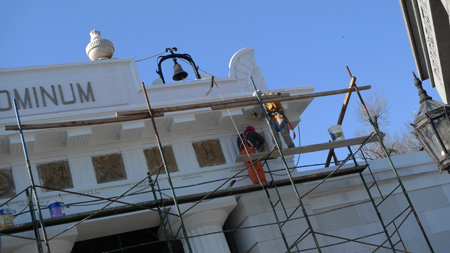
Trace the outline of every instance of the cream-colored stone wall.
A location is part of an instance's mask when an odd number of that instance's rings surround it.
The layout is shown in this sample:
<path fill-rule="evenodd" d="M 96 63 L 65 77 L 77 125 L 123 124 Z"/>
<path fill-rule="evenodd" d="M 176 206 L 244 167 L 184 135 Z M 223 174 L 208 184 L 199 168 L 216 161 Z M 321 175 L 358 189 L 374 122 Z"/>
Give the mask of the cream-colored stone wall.
<path fill-rule="evenodd" d="M 318 182 L 311 182 L 297 185 L 306 211 L 317 237 L 320 246 L 336 245 L 322 249 L 322 252 L 372 252 L 377 246 L 354 242 L 341 243 L 346 240 L 355 240 L 379 245 L 387 239 L 382 226 L 360 176 L 356 174 L 350 176 L 331 178 L 307 195 L 302 195 L 315 187 Z M 450 234 L 450 220 L 447 216 L 450 206 L 450 177 L 446 174 L 441 174 L 425 152 L 416 153 L 393 157 L 393 161 L 415 209 L 435 252 L 446 252 L 450 245 L 444 238 Z M 368 186 L 372 186 L 370 192 L 374 199 L 379 213 L 389 233 L 393 233 L 397 227 L 407 250 L 413 252 L 430 252 L 406 199 L 390 166 L 386 158 L 373 161 L 370 165 L 378 186 L 373 184 L 372 176 L 367 169 L 363 174 Z M 274 214 L 264 192 L 244 194 L 238 201 L 237 205 L 226 222 L 225 229 L 239 229 L 231 234 L 240 252 L 271 252 L 285 248 Z M 290 246 L 309 227 L 301 210 L 293 190 L 290 186 L 279 189 L 288 215 L 294 214 L 282 229 Z M 298 244 L 300 249 L 312 248 L 316 247 L 311 234 Z M 283 222 L 287 216 L 280 204 L 276 206 L 278 218 Z M 273 204 L 279 199 L 273 189 L 269 191 Z M 394 235 L 392 239 L 393 243 L 399 242 L 399 235 Z M 399 243 L 398 248 L 403 250 L 403 246 Z M 310 173 L 316 173 L 324 170 L 317 170 Z M 391 250 L 381 249 L 382 253 Z"/>

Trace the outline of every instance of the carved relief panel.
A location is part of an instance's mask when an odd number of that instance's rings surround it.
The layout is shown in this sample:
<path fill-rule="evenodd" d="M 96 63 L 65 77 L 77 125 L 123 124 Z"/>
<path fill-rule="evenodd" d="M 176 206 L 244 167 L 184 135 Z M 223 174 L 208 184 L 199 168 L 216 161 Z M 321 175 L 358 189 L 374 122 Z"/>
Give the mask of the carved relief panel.
<path fill-rule="evenodd" d="M 205 141 L 194 143 L 192 144 L 200 167 L 206 167 L 218 165 L 225 164 L 226 162 L 219 140 L 207 140 L 209 141 Z"/>
<path fill-rule="evenodd" d="M 69 166 L 68 161 L 58 161 L 50 163 L 42 164 L 38 164 L 37 167 L 38 174 L 41 186 L 46 187 L 58 189 L 64 189 L 73 188 L 73 184 L 72 177 Z M 54 190 L 46 189 L 42 188 L 42 192 L 49 192 Z"/>
<path fill-rule="evenodd" d="M 94 168 L 97 181 L 99 184 L 127 179 L 127 176 L 123 159 L 121 154 L 112 154 L 108 155 L 100 156 L 96 157 L 92 157 L 92 160 Z"/>
<path fill-rule="evenodd" d="M 159 149 L 160 148 L 151 148 L 153 149 L 148 149 L 144 150 L 144 154 L 146 158 L 148 168 L 150 172 L 152 172 L 156 170 L 161 166 L 163 166 L 162 161 L 161 155 Z M 169 172 L 175 172 L 179 171 L 178 168 L 175 157 L 172 147 L 168 146 L 169 147 L 163 147 L 164 156 L 166 161 L 166 163 L 169 169 Z M 160 173 L 161 174 L 165 174 L 165 169 L 166 168 L 162 167 Z"/>
<path fill-rule="evenodd" d="M 11 197 L 15 195 L 15 186 L 11 169 L 4 169 L 0 170 L 0 198 L 7 198 Z"/>

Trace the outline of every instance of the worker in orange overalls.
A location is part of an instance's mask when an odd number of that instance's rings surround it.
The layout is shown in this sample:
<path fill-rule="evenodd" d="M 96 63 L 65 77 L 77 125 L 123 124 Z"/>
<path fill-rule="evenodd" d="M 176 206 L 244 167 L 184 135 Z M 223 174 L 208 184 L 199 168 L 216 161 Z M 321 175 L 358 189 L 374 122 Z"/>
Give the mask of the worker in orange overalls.
<path fill-rule="evenodd" d="M 248 126 L 244 132 L 237 138 L 237 142 L 241 155 L 251 154 L 256 152 L 264 147 L 265 139 L 261 135 L 256 132 L 254 126 Z M 258 184 L 260 179 L 261 184 L 267 182 L 265 174 L 260 161 L 257 162 L 251 166 L 252 162 L 246 161 L 244 163 L 247 168 L 249 176 L 253 184 Z M 258 179 L 259 176 L 259 181 Z"/>
<path fill-rule="evenodd" d="M 270 103 L 265 103 L 264 106 L 270 119 L 270 123 L 272 128 L 276 131 L 274 135 L 277 141 L 277 142 L 281 144 L 280 139 L 278 133 L 280 133 L 289 149 L 290 148 L 296 147 L 290 135 L 289 130 L 294 130 L 291 124 L 285 115 L 282 107 L 281 102 L 272 102 Z M 253 112 L 252 113 L 254 117 L 260 117 L 264 118 L 265 117 L 263 112 L 259 113 Z M 295 138 L 295 131 L 294 133 L 294 140 Z"/>

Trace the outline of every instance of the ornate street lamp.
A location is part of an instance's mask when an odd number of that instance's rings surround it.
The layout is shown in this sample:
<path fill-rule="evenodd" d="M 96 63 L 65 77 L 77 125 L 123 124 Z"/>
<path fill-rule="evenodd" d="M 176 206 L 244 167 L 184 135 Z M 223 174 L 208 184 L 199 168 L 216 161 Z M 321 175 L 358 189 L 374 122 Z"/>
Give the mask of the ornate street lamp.
<path fill-rule="evenodd" d="M 419 90 L 420 102 L 420 107 L 413 125 L 414 129 L 414 135 L 423 146 L 427 152 L 439 169 L 441 173 L 445 170 L 450 174 L 450 106 L 443 103 L 432 100 L 432 99 L 422 87 L 422 83 L 413 72 L 414 78 L 415 78 L 414 83 Z"/>
<path fill-rule="evenodd" d="M 191 65 L 192 66 L 195 73 L 197 79 L 201 79 L 201 78 L 198 72 L 198 66 L 196 66 L 192 58 L 189 54 L 175 54 L 174 51 L 178 51 L 177 50 L 176 46 L 172 48 L 166 48 L 166 52 L 170 52 L 171 54 L 164 56 L 162 56 L 158 57 L 158 70 L 156 71 L 160 77 L 163 83 L 165 83 L 165 80 L 162 72 L 161 67 L 162 62 L 168 59 L 173 59 L 174 63 L 174 68 L 173 66 L 174 71 L 173 80 L 176 81 L 180 81 L 185 79 L 188 75 L 188 73 L 184 71 L 177 61 L 176 58 L 184 59 L 188 61 Z"/>

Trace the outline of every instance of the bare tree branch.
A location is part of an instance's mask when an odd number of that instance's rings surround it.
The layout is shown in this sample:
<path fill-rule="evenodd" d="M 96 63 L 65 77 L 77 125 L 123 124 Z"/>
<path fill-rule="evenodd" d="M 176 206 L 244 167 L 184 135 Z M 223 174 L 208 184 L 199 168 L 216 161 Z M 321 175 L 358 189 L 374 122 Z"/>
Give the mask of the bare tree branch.
<path fill-rule="evenodd" d="M 409 153 L 417 152 L 423 150 L 422 146 L 412 134 L 412 127 L 408 123 L 399 131 L 394 131 L 391 133 L 384 128 L 390 124 L 388 115 L 391 105 L 388 99 L 386 99 L 383 95 L 379 95 L 375 92 L 371 92 L 365 100 L 365 104 L 375 126 L 380 132 L 382 127 L 386 135 L 383 141 L 386 151 L 382 147 L 379 142 L 367 144 L 361 149 L 366 159 L 372 160 L 386 157 L 386 152 L 391 156 L 399 155 Z M 369 121 L 365 111 L 360 102 L 355 116 L 358 122 L 363 123 L 363 128 L 355 130 L 354 134 L 358 137 L 362 136 L 366 136 L 373 132 L 373 128 Z M 355 155 L 358 158 L 363 159 L 363 155 L 360 153 Z"/>
<path fill-rule="evenodd" d="M 371 117 L 374 124 L 379 130 L 381 126 L 387 126 L 390 124 L 389 117 L 389 109 L 391 108 L 391 104 L 387 98 L 383 94 L 379 95 L 376 91 L 371 91 L 368 96 L 364 97 L 364 102 Z M 358 105 L 355 117 L 357 121 L 362 123 L 367 127 L 372 128 L 368 121 L 368 117 L 360 101 L 358 101 Z"/>

